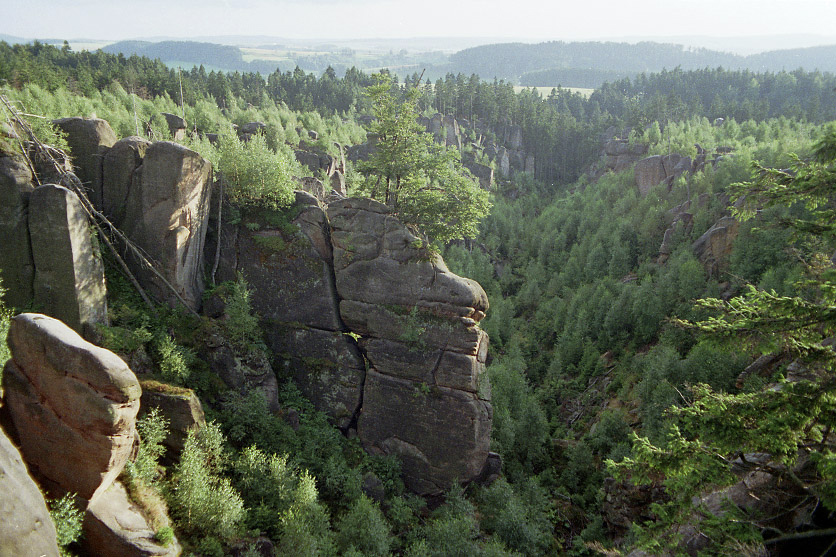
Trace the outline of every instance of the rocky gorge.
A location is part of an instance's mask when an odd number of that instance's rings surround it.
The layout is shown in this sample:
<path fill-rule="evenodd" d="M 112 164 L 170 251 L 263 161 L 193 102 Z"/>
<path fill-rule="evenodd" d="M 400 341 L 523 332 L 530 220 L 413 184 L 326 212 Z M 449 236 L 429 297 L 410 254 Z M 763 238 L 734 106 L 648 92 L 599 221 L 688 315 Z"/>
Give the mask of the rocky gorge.
<path fill-rule="evenodd" d="M 97 326 L 108 325 L 107 290 L 98 240 L 92 233 L 91 217 L 101 213 L 133 247 L 124 260 L 149 299 L 221 319 L 224 309 L 203 298 L 204 276 L 216 272 L 220 281 L 244 277 L 252 292 L 252 310 L 259 316 L 267 357 L 256 363 L 232 349 L 222 338 L 206 339 L 205 359 L 229 389 L 262 391 L 270 409 L 278 411 L 276 370 L 293 377 L 303 393 L 345 434 L 357 437 L 368 452 L 399 457 L 406 486 L 418 495 L 438 495 L 456 483 L 496 477 L 500 457 L 489 452 L 492 413 L 485 365 L 489 340 L 478 324 L 488 309 L 487 297 L 478 283 L 458 276 L 384 205 L 366 199 L 324 198 L 324 190 L 297 191 L 295 204 L 283 213 L 243 208 L 238 222 L 215 218 L 219 201 L 210 163 L 182 145 L 133 137 L 118 140 L 104 120 L 74 118 L 57 121 L 74 153 L 74 174 L 59 172 L 63 185 L 41 185 L 37 171 L 17 154 L 0 157 L 1 233 L 12 240 L 0 252 L 0 263 L 10 304 L 40 311 L 15 317 L 8 337 L 12 355 L 3 375 L 2 422 L 21 451 L 22 459 L 3 437 L 5 469 L 14 470 L 2 495 L 16 518 L 0 531 L 2 540 L 37 538 L 45 554 L 56 554 L 53 531 L 28 471 L 50 495 L 73 493 L 85 503 L 84 538 L 91 555 L 174 555 L 180 551 L 176 540 L 164 548 L 154 541 L 154 533 L 116 478 L 136 451 L 135 417 L 152 405 L 161 407 L 173 424 L 175 458 L 189 427 L 200 427 L 204 414 L 193 394 L 173 399 L 137 375 L 116 355 L 81 338 L 97 341 Z M 79 197 L 72 176 L 90 187 Z M 31 513 L 25 517 L 14 510 L 23 506 Z"/>

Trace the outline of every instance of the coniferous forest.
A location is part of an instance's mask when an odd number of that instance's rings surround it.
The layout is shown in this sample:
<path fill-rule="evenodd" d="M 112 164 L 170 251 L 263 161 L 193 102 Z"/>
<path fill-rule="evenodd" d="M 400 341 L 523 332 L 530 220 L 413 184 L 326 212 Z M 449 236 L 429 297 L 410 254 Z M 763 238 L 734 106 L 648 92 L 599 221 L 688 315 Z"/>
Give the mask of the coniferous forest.
<path fill-rule="evenodd" d="M 412 166 L 393 173 L 382 158 L 346 164 L 347 193 L 372 197 L 397 209 L 456 274 L 478 281 L 491 304 L 481 325 L 491 338 L 487 364 L 493 414 L 490 448 L 502 457 L 501 475 L 490 484 L 455 486 L 441 497 L 421 498 L 405 488 L 397 458 L 365 453 L 358 440 L 342 434 L 302 393 L 286 370 L 277 369 L 281 413 L 271 412 L 257 393 L 229 392 L 201 360 L 199 335 L 211 325 L 171 308 L 148 311 L 114 263 L 105 257 L 111 325 L 98 331 L 104 346 L 126 357 L 143 351 L 153 379 L 197 392 L 210 425 L 188 438 L 179 462 L 162 461 L 165 422 L 152 412 L 138 423 L 142 442 L 123 479 L 143 505 L 168 509 L 172 523 L 159 529 L 160 540 L 176 534 L 187 555 L 258 555 L 257 539 L 270 538 L 277 555 L 825 555 L 836 546 L 836 406 L 834 286 L 836 151 L 836 75 L 802 70 L 761 73 L 709 67 L 638 75 L 605 83 L 588 96 L 557 87 L 544 97 L 533 88 L 516 93 L 511 83 L 458 74 L 426 82 L 419 73 L 409 75 L 291 71 L 266 74 L 171 69 L 158 60 L 35 44 L 0 44 L 0 92 L 47 144 L 69 148 L 51 120 L 78 115 L 106 119 L 117 135 L 173 140 L 163 113 L 183 115 L 188 133 L 179 141 L 207 158 L 229 181 L 232 202 L 284 205 L 302 171 L 293 153 L 301 145 L 329 154 L 367 142 L 367 133 L 424 136 L 416 119 L 440 114 L 456 119 L 462 141 L 455 151 L 418 141 Z M 224 299 L 229 317 L 210 326 L 248 356 L 267 351 L 247 282 L 241 276 L 207 291 Z M 407 196 L 422 191 L 421 177 L 456 185 L 467 160 L 492 169 L 491 188 L 454 190 L 458 208 Z M 507 144 L 509 129 L 520 130 L 519 146 L 535 163 L 505 173 L 486 146 Z M 67 532 L 65 552 L 78 551 L 72 529 L 79 515 L 66 500 L 50 504 L 59 532 Z M 241 167 L 270 168 L 272 184 L 259 191 Z M 244 145 L 231 130 L 252 122 L 264 123 L 258 135 Z M 646 158 L 663 168 L 655 184 L 640 179 Z M 0 331 L 5 337 L 9 316 L 28 307 L 5 307 Z M 9 153 L 19 148 L 6 128 L 0 144 Z M 379 185 L 396 175 L 402 198 Z M 443 217 L 456 209 L 454 225 Z M 10 358 L 3 342 L 0 361 Z"/>

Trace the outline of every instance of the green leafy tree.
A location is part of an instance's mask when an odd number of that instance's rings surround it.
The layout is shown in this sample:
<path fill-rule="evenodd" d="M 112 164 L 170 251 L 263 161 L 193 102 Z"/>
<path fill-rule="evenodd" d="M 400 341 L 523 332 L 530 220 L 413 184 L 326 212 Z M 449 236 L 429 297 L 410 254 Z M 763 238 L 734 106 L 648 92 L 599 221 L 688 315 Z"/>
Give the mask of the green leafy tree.
<path fill-rule="evenodd" d="M 732 186 L 733 196 L 744 201 L 736 214 L 743 219 L 753 217 L 757 208 L 806 204 L 806 215 L 783 221 L 794 233 L 797 246 L 803 247 L 809 278 L 800 285 L 802 296 L 788 297 L 750 287 L 741 296 L 728 300 L 702 299 L 699 305 L 715 312 L 713 316 L 700 322 L 682 324 L 755 353 L 784 354 L 794 358 L 806 371 L 803 378 L 749 392 L 729 394 L 700 383 L 691 388 L 689 405 L 671 410 L 673 421 L 665 443 L 656 445 L 645 438 L 635 438 L 631 457 L 610 466 L 620 475 L 630 475 L 635 482 L 645 483 L 662 478 L 671 501 L 653 504 L 657 520 L 637 527 L 639 543 L 651 551 L 677 543 L 676 524 L 697 520 L 712 545 L 711 550 L 723 552 L 742 542 L 773 544 L 794 539 L 836 535 L 836 529 L 818 527 L 814 522 L 807 532 L 782 531 L 766 517 L 752 515 L 732 506 L 720 518 L 706 512 L 695 503 L 700 495 L 739 481 L 735 471 L 757 471 L 774 477 L 779 487 L 799 493 L 802 501 L 794 500 L 791 505 L 821 507 L 829 513 L 836 511 L 836 456 L 832 433 L 836 427 L 836 351 L 830 340 L 836 333 L 836 271 L 829 259 L 836 236 L 836 210 L 831 203 L 836 180 L 836 128 L 830 127 L 815 147 L 814 157 L 806 161 L 796 157 L 790 170 L 776 170 L 756 164 L 753 181 Z M 759 453 L 769 455 L 767 459 L 746 456 Z M 770 493 L 754 493 L 763 498 Z M 805 460 L 813 466 L 800 466 Z"/>
<path fill-rule="evenodd" d="M 367 89 L 376 119 L 369 130 L 378 137 L 377 148 L 368 161 L 357 166 L 368 176 L 364 189 L 366 194 L 391 206 L 406 224 L 418 225 L 435 243 L 442 244 L 453 239 L 475 237 L 478 224 L 488 213 L 490 208 L 488 195 L 461 164 L 458 152 L 433 142 L 432 138 L 415 119 L 420 90 L 414 87 L 403 90 L 403 100 L 394 94 L 390 75 L 376 74 L 376 83 Z"/>

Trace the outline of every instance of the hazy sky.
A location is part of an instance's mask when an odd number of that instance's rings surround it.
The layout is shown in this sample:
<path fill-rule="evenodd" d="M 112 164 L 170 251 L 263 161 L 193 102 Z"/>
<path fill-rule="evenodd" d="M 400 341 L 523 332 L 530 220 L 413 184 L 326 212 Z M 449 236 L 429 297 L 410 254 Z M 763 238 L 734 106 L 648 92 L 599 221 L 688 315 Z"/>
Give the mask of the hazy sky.
<path fill-rule="evenodd" d="M 3 17 L 0 23 L 0 33 L 26 37 L 116 39 L 159 36 L 188 37 L 212 35 L 265 35 L 294 38 L 307 38 L 482 37 L 529 38 L 533 41 L 635 36 L 666 37 L 681 35 L 738 36 L 780 34 L 803 34 L 836 35 L 836 0 L 404 0 L 3 0 Z"/>

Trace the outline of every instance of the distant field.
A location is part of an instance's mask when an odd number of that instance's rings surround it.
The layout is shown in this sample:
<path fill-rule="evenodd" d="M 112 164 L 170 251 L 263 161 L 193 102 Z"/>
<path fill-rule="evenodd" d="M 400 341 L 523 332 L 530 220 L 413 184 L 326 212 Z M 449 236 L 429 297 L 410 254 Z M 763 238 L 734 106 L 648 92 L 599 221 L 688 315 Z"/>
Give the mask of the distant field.
<path fill-rule="evenodd" d="M 572 92 L 579 93 L 585 97 L 589 98 L 588 97 L 596 90 L 591 88 L 563 87 L 561 88 Z M 556 88 L 558 86 L 550 86 L 546 87 L 533 87 L 535 89 L 545 98 L 551 93 L 552 89 Z M 525 89 L 531 89 L 532 87 L 514 86 L 516 94 Z"/>

